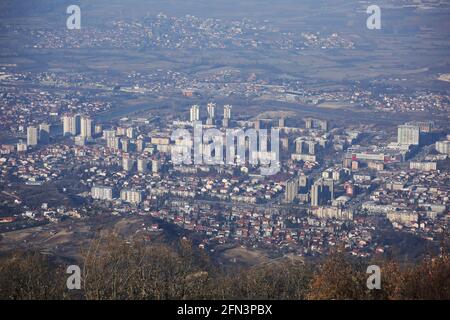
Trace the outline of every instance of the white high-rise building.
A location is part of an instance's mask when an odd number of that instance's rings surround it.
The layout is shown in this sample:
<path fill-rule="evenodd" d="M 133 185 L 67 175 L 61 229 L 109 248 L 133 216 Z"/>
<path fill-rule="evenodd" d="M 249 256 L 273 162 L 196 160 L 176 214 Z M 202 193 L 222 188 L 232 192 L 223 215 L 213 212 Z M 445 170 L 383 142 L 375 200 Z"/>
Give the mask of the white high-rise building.
<path fill-rule="evenodd" d="M 49 143 L 50 135 L 50 125 L 46 123 L 41 123 L 39 126 L 39 139 L 38 139 L 40 143 L 45 143 L 43 144 Z"/>
<path fill-rule="evenodd" d="M 80 120 L 80 135 L 83 137 L 87 138 L 91 138 L 92 136 L 92 119 L 88 117 L 83 116 Z"/>
<path fill-rule="evenodd" d="M 104 130 L 103 133 L 103 138 L 106 140 L 106 144 L 108 148 L 115 149 L 119 149 L 120 147 L 120 138 L 118 137 L 116 137 L 116 133 L 115 130 Z"/>
<path fill-rule="evenodd" d="M 419 145 L 420 143 L 420 129 L 418 126 L 408 125 L 400 125 L 398 128 L 398 137 L 397 141 L 399 144 L 406 145 Z"/>
<path fill-rule="evenodd" d="M 406 125 L 417 126 L 420 128 L 420 132 L 430 133 L 432 130 L 434 126 L 434 122 L 432 121 L 411 121 L 404 124 Z"/>
<path fill-rule="evenodd" d="M 138 172 L 143 173 L 144 173 L 148 171 L 148 160 L 146 159 L 139 158 L 137 161 L 137 168 Z"/>
<path fill-rule="evenodd" d="M 132 127 L 128 127 L 126 130 L 126 136 L 131 139 L 134 139 L 136 135 L 135 129 Z"/>
<path fill-rule="evenodd" d="M 136 142 L 136 148 L 138 152 L 142 152 L 144 150 L 145 144 L 145 143 L 143 139 L 138 139 Z"/>
<path fill-rule="evenodd" d="M 158 173 L 160 169 L 159 166 L 159 161 L 157 160 L 152 160 L 152 172 L 154 173 Z"/>
<path fill-rule="evenodd" d="M 208 103 L 207 108 L 208 118 L 210 119 L 214 119 L 215 117 L 215 112 L 216 104 L 212 103 Z"/>
<path fill-rule="evenodd" d="M 31 126 L 27 128 L 27 145 L 30 146 L 34 146 L 38 144 L 38 128 L 35 126 Z"/>
<path fill-rule="evenodd" d="M 298 192 L 298 181 L 297 179 L 293 179 L 288 181 L 287 180 L 286 186 L 285 197 L 285 201 L 289 203 L 291 203 L 296 199 Z"/>
<path fill-rule="evenodd" d="M 315 207 L 320 205 L 324 205 L 329 201 L 335 200 L 334 199 L 334 181 L 331 179 L 324 179 L 322 178 L 317 181 L 312 185 L 310 193 L 311 199 L 311 206 Z"/>
<path fill-rule="evenodd" d="M 119 150 L 121 145 L 121 141 L 120 137 L 114 137 L 116 136 L 107 138 L 106 143 L 108 148 Z"/>
<path fill-rule="evenodd" d="M 225 105 L 224 108 L 224 119 L 231 119 L 231 114 L 232 106 L 230 105 Z"/>
<path fill-rule="evenodd" d="M 130 150 L 130 141 L 131 140 L 127 139 L 122 138 L 121 141 L 121 147 L 123 152 L 129 152 Z"/>
<path fill-rule="evenodd" d="M 63 118 L 63 135 L 70 135 L 75 136 L 78 134 L 79 130 L 79 115 L 64 115 Z"/>
<path fill-rule="evenodd" d="M 190 109 L 190 121 L 192 122 L 201 120 L 200 119 L 200 109 L 198 105 L 193 105 Z"/>
<path fill-rule="evenodd" d="M 72 121 L 72 117 L 68 115 L 64 115 L 62 118 L 63 126 L 63 134 L 64 136 L 72 133 L 72 127 L 73 129 Z"/>
<path fill-rule="evenodd" d="M 122 162 L 123 170 L 126 171 L 132 171 L 134 167 L 134 160 L 128 157 L 124 157 Z"/>

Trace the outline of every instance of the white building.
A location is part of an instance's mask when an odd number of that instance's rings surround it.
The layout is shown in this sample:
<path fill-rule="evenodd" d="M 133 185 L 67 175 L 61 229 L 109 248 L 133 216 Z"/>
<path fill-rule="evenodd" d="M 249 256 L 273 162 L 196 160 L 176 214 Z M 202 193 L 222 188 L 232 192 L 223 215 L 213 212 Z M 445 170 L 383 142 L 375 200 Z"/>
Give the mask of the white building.
<path fill-rule="evenodd" d="M 160 169 L 159 161 L 157 160 L 152 160 L 152 172 L 154 173 L 158 173 Z"/>
<path fill-rule="evenodd" d="M 450 141 L 438 141 L 437 143 L 436 141 L 435 147 L 438 152 L 442 154 L 446 154 L 450 156 Z"/>
<path fill-rule="evenodd" d="M 88 117 L 83 116 L 80 120 L 80 135 L 83 137 L 87 138 L 91 138 L 92 136 L 92 119 Z"/>
<path fill-rule="evenodd" d="M 392 212 L 388 212 L 387 215 L 387 219 L 391 221 L 391 222 L 395 222 L 402 225 L 409 227 L 413 225 L 418 223 L 419 219 L 419 217 L 418 213 L 409 211 L 394 211 Z"/>
<path fill-rule="evenodd" d="M 27 151 L 27 144 L 25 143 L 21 140 L 17 143 L 17 151 L 19 152 L 23 152 Z"/>
<path fill-rule="evenodd" d="M 103 138 L 106 140 L 110 138 L 112 138 L 116 137 L 116 133 L 115 130 L 104 130 L 103 133 Z"/>
<path fill-rule="evenodd" d="M 291 203 L 296 199 L 298 192 L 298 188 L 299 188 L 297 179 L 293 179 L 286 182 L 285 201 L 285 202 L 290 203 Z"/>
<path fill-rule="evenodd" d="M 128 127 L 126 130 L 126 136 L 131 139 L 134 139 L 136 135 L 135 129 L 132 127 Z"/>
<path fill-rule="evenodd" d="M 120 193 L 120 197 L 122 201 L 134 204 L 139 204 L 141 201 L 142 203 L 142 193 L 143 192 L 129 189 L 122 189 Z"/>
<path fill-rule="evenodd" d="M 148 163 L 147 159 L 143 159 L 141 158 L 137 160 L 137 168 L 138 172 L 142 173 L 146 173 L 148 170 Z"/>
<path fill-rule="evenodd" d="M 106 140 L 107 144 L 107 147 L 112 149 L 116 149 L 116 150 L 120 149 L 121 144 L 121 140 L 120 137 L 111 137 Z"/>
<path fill-rule="evenodd" d="M 49 142 L 50 134 L 50 125 L 46 123 L 41 123 L 39 126 L 39 142 L 40 142 L 45 144 Z"/>
<path fill-rule="evenodd" d="M 232 106 L 230 105 L 225 105 L 224 108 L 224 119 L 231 119 L 231 114 Z"/>
<path fill-rule="evenodd" d="M 435 162 L 418 162 L 420 161 L 415 162 L 411 161 L 410 164 L 410 169 L 413 170 L 426 171 L 426 172 L 430 171 L 434 171 L 437 170 L 437 163 Z"/>
<path fill-rule="evenodd" d="M 200 109 L 198 105 L 193 105 L 190 109 L 190 121 L 192 122 L 201 120 L 200 119 Z"/>
<path fill-rule="evenodd" d="M 80 119 L 79 115 L 64 115 L 62 119 L 63 121 L 63 135 L 69 135 L 76 136 L 79 132 L 79 119 Z"/>
<path fill-rule="evenodd" d="M 310 210 L 311 214 L 321 219 L 326 219 L 347 220 L 353 220 L 353 210 L 343 209 L 339 207 L 327 206 L 322 206 L 320 207 L 314 208 Z"/>
<path fill-rule="evenodd" d="M 215 111 L 216 105 L 213 103 L 208 103 L 207 108 L 208 118 L 213 119 L 215 118 Z"/>
<path fill-rule="evenodd" d="M 91 188 L 91 194 L 92 198 L 100 200 L 113 200 L 113 191 L 112 187 L 99 186 L 95 186 Z"/>
<path fill-rule="evenodd" d="M 38 144 L 38 128 L 34 126 L 31 126 L 27 128 L 27 145 L 30 146 L 34 146 Z"/>
<path fill-rule="evenodd" d="M 420 143 L 420 129 L 418 126 L 408 125 L 400 125 L 398 128 L 398 136 L 397 140 L 399 144 L 406 145 L 419 145 Z"/>
<path fill-rule="evenodd" d="M 134 160 L 130 158 L 126 157 L 124 157 L 122 162 L 123 170 L 126 171 L 132 171 L 134 166 Z"/>

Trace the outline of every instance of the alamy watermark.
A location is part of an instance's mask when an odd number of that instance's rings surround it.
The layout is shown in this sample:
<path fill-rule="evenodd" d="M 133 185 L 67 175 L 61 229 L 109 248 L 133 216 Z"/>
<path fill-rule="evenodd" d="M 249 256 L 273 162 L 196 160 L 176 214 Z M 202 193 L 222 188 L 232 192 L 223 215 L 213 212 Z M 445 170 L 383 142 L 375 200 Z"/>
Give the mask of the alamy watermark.
<path fill-rule="evenodd" d="M 81 8 L 77 5 L 71 5 L 66 8 L 66 13 L 71 15 L 66 19 L 66 25 L 67 29 L 72 30 L 77 30 L 81 29 Z M 365 12 L 370 15 L 366 21 L 366 25 L 369 30 L 381 30 L 381 8 L 377 5 L 370 5 Z"/>
<path fill-rule="evenodd" d="M 247 129 L 245 132 L 241 129 L 228 129 L 224 132 L 214 128 L 203 130 L 202 122 L 194 122 L 193 137 L 188 129 L 177 129 L 172 133 L 171 138 L 175 143 L 171 150 L 172 161 L 174 165 L 240 165 L 244 166 L 247 164 L 254 166 L 260 166 L 260 174 L 267 176 L 274 175 L 280 171 L 279 129 L 271 129 L 270 136 L 267 129 Z M 270 151 L 268 147 L 268 140 L 270 140 Z"/>
<path fill-rule="evenodd" d="M 71 265 L 67 267 L 66 273 L 71 275 L 67 278 L 66 285 L 69 290 L 80 290 L 81 288 L 81 270 L 79 266 L 75 265 Z"/>
<path fill-rule="evenodd" d="M 381 10 L 379 6 L 377 5 L 371 5 L 366 9 L 367 14 L 370 14 L 366 22 L 366 25 L 369 30 L 380 30 L 381 28 Z"/>
<path fill-rule="evenodd" d="M 381 289 L 381 270 L 379 266 L 376 265 L 372 265 L 367 268 L 366 272 L 367 274 L 371 274 L 368 278 L 366 284 L 368 289 L 371 290 L 377 289 Z"/>
<path fill-rule="evenodd" d="M 79 6 L 77 5 L 71 5 L 67 7 L 66 12 L 66 13 L 71 15 L 66 19 L 66 25 L 67 29 L 72 30 L 77 30 L 81 29 L 81 10 Z"/>

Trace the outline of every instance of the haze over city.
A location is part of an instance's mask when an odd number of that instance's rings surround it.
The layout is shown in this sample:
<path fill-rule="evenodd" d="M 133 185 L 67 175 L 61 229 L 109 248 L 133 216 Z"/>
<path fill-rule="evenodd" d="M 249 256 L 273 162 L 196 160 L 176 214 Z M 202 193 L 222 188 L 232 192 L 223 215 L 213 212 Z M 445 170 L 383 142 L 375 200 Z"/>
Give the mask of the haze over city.
<path fill-rule="evenodd" d="M 413 0 L 346 1 L 166 0 L 17 1 L 5 0 L 0 3 L 0 268 L 0 299 L 169 300 L 265 299 L 270 300 L 383 300 L 450 299 L 450 263 L 448 259 L 450 122 L 449 1 Z M 188 305 L 181 307 L 177 315 L 210 315 L 211 309 L 189 309 Z M 269 314 L 270 308 L 255 307 L 250 314 Z M 25 270 L 32 282 L 25 286 L 19 270 Z M 228 314 L 243 314 L 240 308 L 227 310 Z"/>

